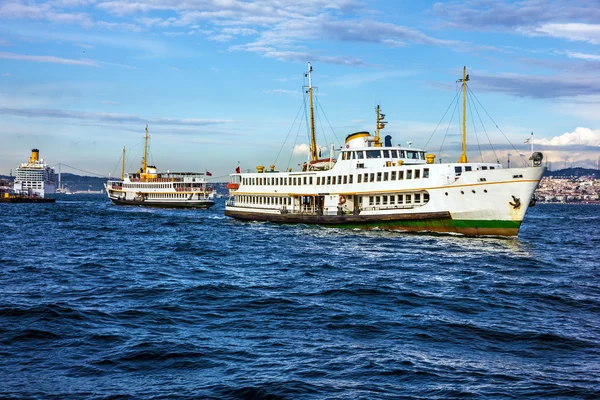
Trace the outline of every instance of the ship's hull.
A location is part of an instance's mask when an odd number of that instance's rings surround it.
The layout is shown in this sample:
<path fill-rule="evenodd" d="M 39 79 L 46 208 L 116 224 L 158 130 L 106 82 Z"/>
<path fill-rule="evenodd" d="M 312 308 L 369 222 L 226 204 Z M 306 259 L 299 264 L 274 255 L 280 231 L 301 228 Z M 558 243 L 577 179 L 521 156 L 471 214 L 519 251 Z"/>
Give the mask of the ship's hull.
<path fill-rule="evenodd" d="M 214 206 L 215 202 L 210 200 L 191 201 L 181 202 L 166 201 L 132 200 L 127 200 L 112 198 L 110 199 L 114 205 L 134 206 L 154 207 L 161 208 L 188 208 L 207 209 Z"/>
<path fill-rule="evenodd" d="M 414 232 L 456 233 L 465 235 L 486 236 L 517 236 L 522 221 L 482 220 L 454 220 L 449 212 L 438 212 L 365 216 L 348 214 L 331 216 L 298 214 L 270 214 L 255 212 L 246 212 L 230 207 L 225 211 L 225 215 L 241 220 L 296 224 L 313 224 L 333 227 L 371 230 L 375 229 Z"/>

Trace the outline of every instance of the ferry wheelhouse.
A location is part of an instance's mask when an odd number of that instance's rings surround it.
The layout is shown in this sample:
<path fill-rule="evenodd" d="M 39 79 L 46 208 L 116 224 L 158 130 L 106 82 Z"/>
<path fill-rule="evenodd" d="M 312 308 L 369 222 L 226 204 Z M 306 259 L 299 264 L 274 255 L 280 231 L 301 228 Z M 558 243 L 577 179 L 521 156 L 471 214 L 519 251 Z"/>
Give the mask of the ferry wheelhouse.
<path fill-rule="evenodd" d="M 207 186 L 206 173 L 188 172 L 176 172 L 158 173 L 156 167 L 147 164 L 147 153 L 149 136 L 147 125 L 142 165 L 139 171 L 131 173 L 124 173 L 125 148 L 123 151 L 121 180 L 113 179 L 105 183 L 105 189 L 109 199 L 116 205 L 137 205 L 142 206 L 165 207 L 209 208 L 215 204 L 213 189 Z"/>
<path fill-rule="evenodd" d="M 16 193 L 43 198 L 49 194 L 55 194 L 56 187 L 55 182 L 55 174 L 54 169 L 44 162 L 44 160 L 39 158 L 39 149 L 32 149 L 30 158 L 28 162 L 22 164 L 16 168 L 16 172 L 13 189 Z"/>
<path fill-rule="evenodd" d="M 230 174 L 230 198 L 226 204 L 225 215 L 242 220 L 314 224 L 352 228 L 459 233 L 467 235 L 487 235 L 516 236 L 529 206 L 535 204 L 534 192 L 545 170 L 541 165 L 543 154 L 532 153 L 532 166 L 523 168 L 504 168 L 500 163 L 468 162 L 466 152 L 466 130 L 464 122 L 462 154 L 457 163 L 435 163 L 435 156 L 421 149 L 392 145 L 390 135 L 381 143 L 380 130 L 385 127 L 384 116 L 377 107 L 376 135 L 366 132 L 359 132 L 348 135 L 344 147 L 337 156 L 319 160 L 314 133 L 314 120 L 312 116 L 312 89 L 310 76 L 312 69 L 309 62 L 309 89 L 311 113 L 311 161 L 304 164 L 301 171 L 276 171 L 274 165 L 267 169 L 260 165 L 255 172 Z M 462 81 L 465 96 L 467 77 L 465 68 Z M 466 121 L 464 102 L 462 122 Z"/>

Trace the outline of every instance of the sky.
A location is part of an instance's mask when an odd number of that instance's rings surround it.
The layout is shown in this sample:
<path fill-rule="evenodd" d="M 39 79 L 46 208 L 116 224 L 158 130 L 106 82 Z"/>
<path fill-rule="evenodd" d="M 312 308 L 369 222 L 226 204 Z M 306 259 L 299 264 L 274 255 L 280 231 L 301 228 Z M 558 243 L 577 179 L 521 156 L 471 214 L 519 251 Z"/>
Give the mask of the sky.
<path fill-rule="evenodd" d="M 550 169 L 573 167 L 597 168 L 600 147 L 600 0 L 539 1 L 464 0 L 460 1 L 356 0 L 143 0 L 0 0 L 0 174 L 7 175 L 30 156 L 31 148 L 39 148 L 41 157 L 58 170 L 85 175 L 120 175 L 122 150 L 126 147 L 126 166 L 129 171 L 139 169 L 146 124 L 150 133 L 150 161 L 161 171 L 210 171 L 214 180 L 225 181 L 239 164 L 243 170 L 253 170 L 259 165 L 298 169 L 309 153 L 305 94 L 307 63 L 312 63 L 317 140 L 325 157 L 330 147 L 341 148 L 348 133 L 375 130 L 375 108 L 379 104 L 388 123 L 381 136 L 392 135 L 392 143 L 426 149 L 444 162 L 456 162 L 460 154 L 460 106 L 456 100 L 464 65 L 469 75 L 467 134 L 469 161 L 510 162 L 512 166 L 524 166 L 533 148 L 544 153 Z"/>

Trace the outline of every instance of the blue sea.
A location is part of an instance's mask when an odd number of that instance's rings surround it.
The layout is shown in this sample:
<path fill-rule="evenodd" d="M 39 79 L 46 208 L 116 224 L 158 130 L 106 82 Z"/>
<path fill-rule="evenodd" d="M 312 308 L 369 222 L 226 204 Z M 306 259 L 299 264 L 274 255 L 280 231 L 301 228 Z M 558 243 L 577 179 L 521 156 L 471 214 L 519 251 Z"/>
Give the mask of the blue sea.
<path fill-rule="evenodd" d="M 529 210 L 518 238 L 508 239 L 334 229 L 314 226 L 240 222 L 223 216 L 224 198 L 212 210 L 179 210 L 113 206 L 100 195 L 62 195 L 55 204 L 0 204 L 0 398 L 33 399 L 329 399 L 600 398 L 600 206 L 540 204 Z"/>

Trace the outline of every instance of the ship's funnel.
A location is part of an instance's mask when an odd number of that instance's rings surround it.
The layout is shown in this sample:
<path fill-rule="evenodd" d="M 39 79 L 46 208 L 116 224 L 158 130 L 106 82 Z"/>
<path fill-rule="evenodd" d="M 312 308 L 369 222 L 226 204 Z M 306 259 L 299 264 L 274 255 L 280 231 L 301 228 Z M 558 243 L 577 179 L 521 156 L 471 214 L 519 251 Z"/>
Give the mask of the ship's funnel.
<path fill-rule="evenodd" d="M 34 163 L 38 161 L 39 159 L 39 150 L 37 149 L 33 149 L 32 148 L 31 153 L 30 163 Z"/>

